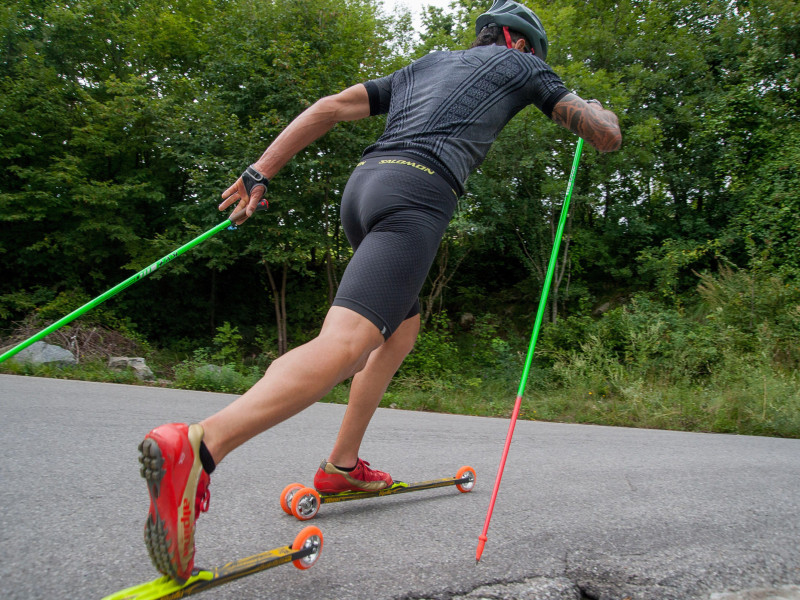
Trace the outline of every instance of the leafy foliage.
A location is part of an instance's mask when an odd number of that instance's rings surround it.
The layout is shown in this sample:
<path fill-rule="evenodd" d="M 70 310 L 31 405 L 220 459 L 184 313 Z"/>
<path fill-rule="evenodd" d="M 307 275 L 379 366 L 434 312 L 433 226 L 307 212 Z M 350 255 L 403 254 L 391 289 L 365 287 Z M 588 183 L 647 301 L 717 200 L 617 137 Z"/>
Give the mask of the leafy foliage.
<path fill-rule="evenodd" d="M 548 60 L 567 86 L 585 98 L 597 98 L 620 116 L 624 148 L 610 156 L 584 151 L 536 369 L 538 384 L 559 391 L 567 382 L 620 403 L 621 398 L 650 398 L 666 415 L 670 410 L 656 391 L 659 383 L 709 396 L 704 409 L 681 408 L 689 422 L 705 414 L 720 415 L 721 428 L 738 426 L 734 416 L 738 387 L 752 397 L 766 386 L 786 399 L 795 391 L 798 364 L 796 281 L 800 278 L 800 8 L 791 0 L 601 0 L 578 4 L 567 0 L 536 4 L 551 41 Z M 442 49 L 465 49 L 472 40 L 474 18 L 488 7 L 489 1 L 454 0 L 447 9 L 428 7 L 421 31 L 414 32 L 408 13 L 389 15 L 371 0 L 76 0 L 68 3 L 10 0 L 0 7 L 0 327 L 8 331 L 31 314 L 44 322 L 97 295 L 225 218 L 215 209 L 219 195 L 291 119 L 321 96 L 388 73 L 413 58 Z M 340 228 L 338 203 L 352 165 L 381 129 L 381 118 L 343 124 L 298 156 L 270 183 L 270 208 L 235 231 L 224 231 L 112 300 L 95 319 L 186 355 L 191 347 L 209 347 L 209 357 L 242 370 L 312 336 L 325 312 L 350 251 Z M 493 374 L 512 372 L 535 313 L 576 140 L 530 106 L 504 129 L 486 160 L 470 178 L 423 295 L 427 319 L 416 351 L 401 372 L 407 384 L 422 381 L 444 400 L 456 388 L 464 392 L 489 384 Z M 444 315 L 476 314 L 476 326 L 457 332 Z M 737 414 L 769 414 L 768 408 L 742 408 Z"/>

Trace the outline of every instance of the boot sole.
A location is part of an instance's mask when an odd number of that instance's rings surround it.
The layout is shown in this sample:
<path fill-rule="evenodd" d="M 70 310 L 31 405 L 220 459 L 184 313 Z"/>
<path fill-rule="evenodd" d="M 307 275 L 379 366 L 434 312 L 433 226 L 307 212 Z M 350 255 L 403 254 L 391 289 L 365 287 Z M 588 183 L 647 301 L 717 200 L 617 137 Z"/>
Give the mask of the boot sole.
<path fill-rule="evenodd" d="M 161 481 L 165 473 L 163 466 L 164 460 L 160 449 L 156 441 L 151 438 L 146 438 L 139 446 L 140 455 L 139 460 L 141 464 L 140 473 L 146 482 L 151 500 L 152 509 L 148 515 L 145 525 L 144 540 L 152 563 L 159 572 L 168 576 L 180 584 L 185 583 L 186 579 L 179 576 L 173 559 L 175 554 L 171 551 L 164 520 L 159 517 L 156 502 L 160 493 Z"/>

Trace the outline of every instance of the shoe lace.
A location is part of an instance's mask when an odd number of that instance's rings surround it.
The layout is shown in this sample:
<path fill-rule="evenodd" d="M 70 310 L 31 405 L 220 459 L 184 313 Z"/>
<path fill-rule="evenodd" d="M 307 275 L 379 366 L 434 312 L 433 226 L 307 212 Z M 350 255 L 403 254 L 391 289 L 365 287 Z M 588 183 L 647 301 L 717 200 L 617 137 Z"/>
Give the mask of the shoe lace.
<path fill-rule="evenodd" d="M 197 518 L 200 514 L 208 511 L 210 502 L 210 489 L 209 491 L 210 480 L 209 476 L 203 471 L 199 480 L 197 490 L 195 508 L 195 518 Z"/>
<path fill-rule="evenodd" d="M 361 467 L 355 470 L 361 471 L 359 479 L 363 481 L 373 481 L 385 479 L 386 473 L 369 467 L 370 463 L 359 458 L 358 461 L 357 467 Z"/>

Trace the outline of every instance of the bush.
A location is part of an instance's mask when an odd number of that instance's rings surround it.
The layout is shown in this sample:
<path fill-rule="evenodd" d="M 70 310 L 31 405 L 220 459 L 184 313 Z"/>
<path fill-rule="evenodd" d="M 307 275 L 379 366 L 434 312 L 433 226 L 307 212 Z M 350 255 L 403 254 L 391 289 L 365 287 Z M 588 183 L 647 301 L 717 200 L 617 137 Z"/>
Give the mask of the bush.
<path fill-rule="evenodd" d="M 225 364 L 241 364 L 242 360 L 241 342 L 243 338 L 239 332 L 238 327 L 231 327 L 230 323 L 226 321 L 222 326 L 216 328 L 216 334 L 213 340 L 214 346 L 214 350 L 211 356 L 211 360 Z"/>
<path fill-rule="evenodd" d="M 546 338 L 553 371 L 559 384 L 554 399 L 543 398 L 542 416 L 586 422 L 800 437 L 800 380 L 797 369 L 800 359 L 800 290 L 774 276 L 762 277 L 752 273 L 727 269 L 716 275 L 700 275 L 700 300 L 691 311 L 668 306 L 645 295 L 637 295 L 629 305 L 611 311 L 592 323 L 583 318 L 568 320 L 562 325 L 552 326 Z M 560 341 L 568 347 L 553 347 Z"/>
<path fill-rule="evenodd" d="M 433 316 L 430 323 L 420 333 L 414 348 L 405 360 L 400 369 L 400 374 L 404 376 L 434 378 L 448 378 L 457 367 L 457 349 L 449 325 L 446 313 L 441 313 Z"/>
<path fill-rule="evenodd" d="M 176 365 L 174 369 L 175 377 L 174 386 L 180 389 L 187 389 L 241 394 L 245 392 L 257 382 L 263 374 L 261 370 L 254 366 L 242 373 L 233 365 L 218 366 L 201 360 L 189 360 Z"/>

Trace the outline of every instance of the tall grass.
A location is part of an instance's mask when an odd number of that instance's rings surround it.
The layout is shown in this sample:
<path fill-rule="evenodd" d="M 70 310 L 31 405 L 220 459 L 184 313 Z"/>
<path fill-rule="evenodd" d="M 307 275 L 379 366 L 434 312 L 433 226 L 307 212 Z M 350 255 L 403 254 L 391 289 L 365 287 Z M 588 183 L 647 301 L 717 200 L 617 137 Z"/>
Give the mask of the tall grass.
<path fill-rule="evenodd" d="M 773 277 L 742 271 L 724 270 L 717 274 L 699 276 L 697 292 L 690 301 L 669 304 L 644 293 L 597 319 L 578 315 L 543 327 L 519 417 L 523 419 L 800 438 L 800 287 Z M 486 416 L 509 417 L 514 403 L 529 339 L 511 334 L 494 314 L 479 316 L 470 332 L 460 331 L 441 313 L 422 332 L 416 346 L 395 377 L 382 400 L 382 407 Z M 211 347 L 196 350 L 190 358 L 174 364 L 155 364 L 154 369 L 162 378 L 170 376 L 174 387 L 242 394 L 258 380 L 274 355 L 252 356 L 245 362 L 242 338 L 236 328 L 227 323 L 220 327 Z M 131 373 L 107 372 L 98 360 L 66 369 L 20 365 L 10 361 L 0 365 L 0 372 L 130 383 L 138 383 Z M 345 404 L 349 390 L 347 381 L 335 388 L 323 401 Z"/>
<path fill-rule="evenodd" d="M 629 304 L 607 313 L 601 318 L 576 317 L 545 327 L 523 401 L 521 418 L 639 427 L 793 437 L 800 437 L 800 288 L 773 277 L 741 271 L 723 270 L 719 274 L 699 276 L 698 292 L 692 307 L 668 306 L 647 295 L 638 295 Z M 427 364 L 445 365 L 433 379 L 411 359 L 390 388 L 383 405 L 410 409 L 501 416 L 510 414 L 522 368 L 524 340 L 500 339 L 490 316 L 467 337 L 471 345 L 457 342 L 441 321 L 423 333 L 417 351 L 424 350 Z"/>

